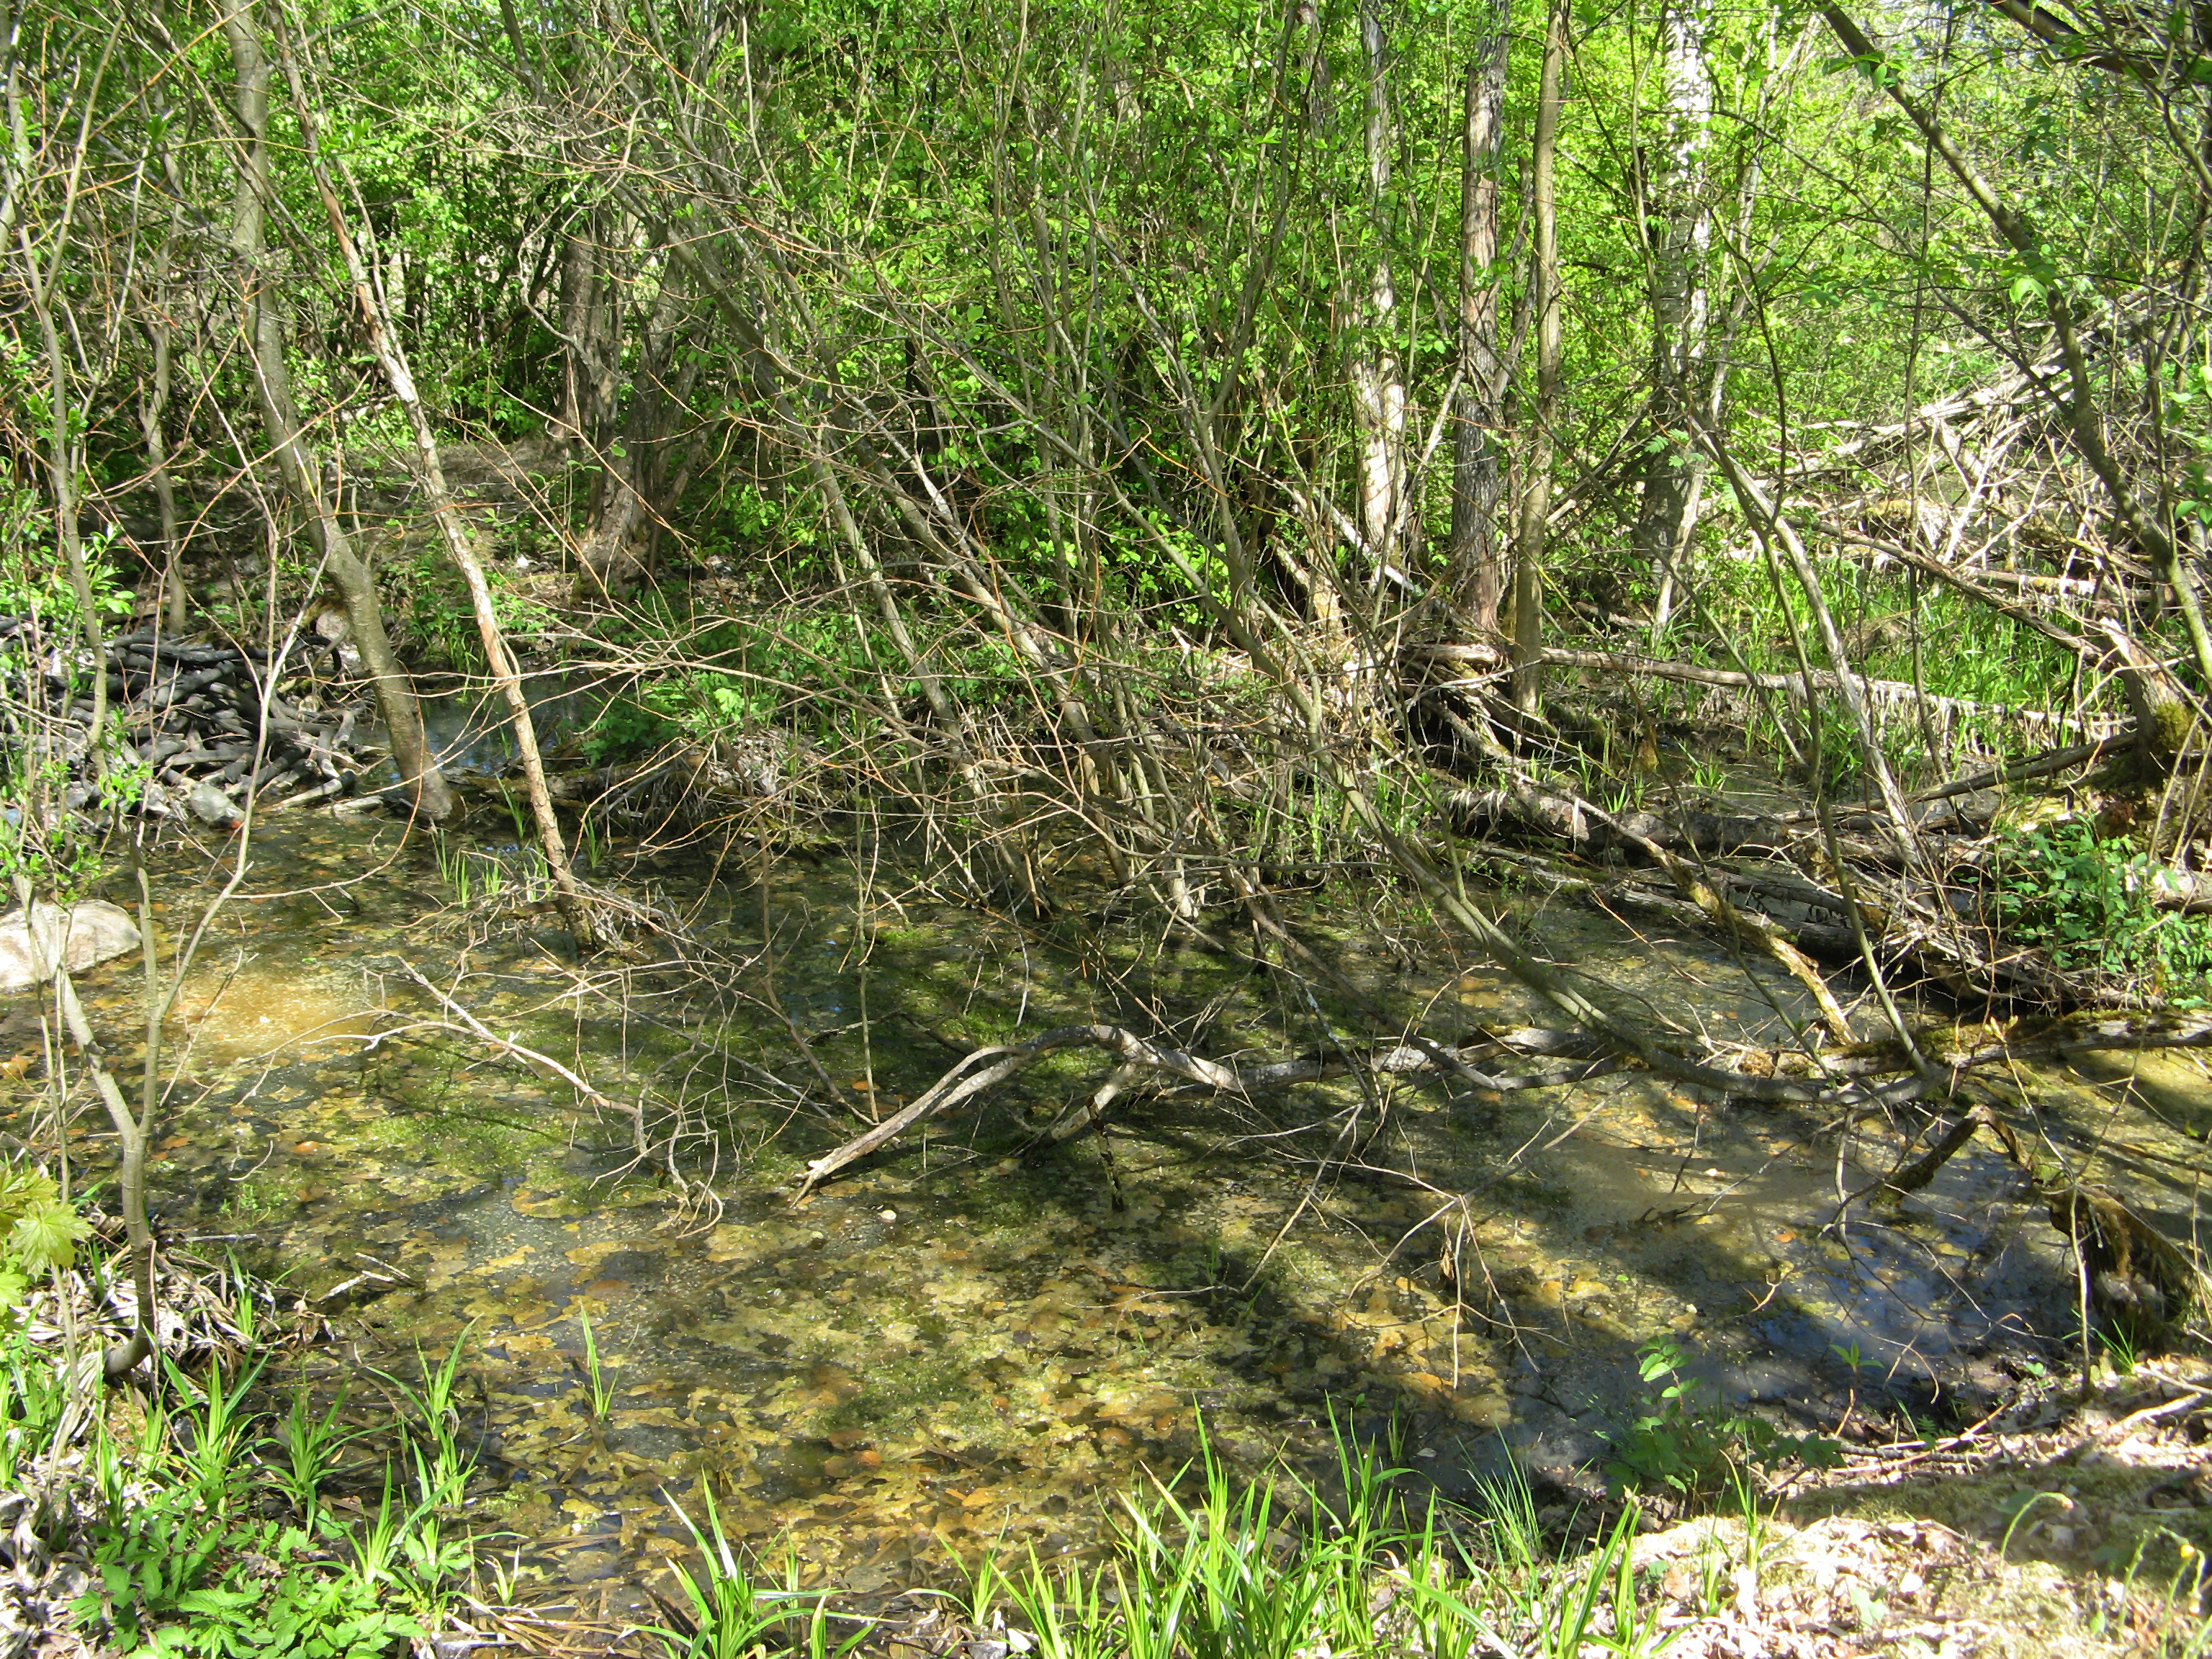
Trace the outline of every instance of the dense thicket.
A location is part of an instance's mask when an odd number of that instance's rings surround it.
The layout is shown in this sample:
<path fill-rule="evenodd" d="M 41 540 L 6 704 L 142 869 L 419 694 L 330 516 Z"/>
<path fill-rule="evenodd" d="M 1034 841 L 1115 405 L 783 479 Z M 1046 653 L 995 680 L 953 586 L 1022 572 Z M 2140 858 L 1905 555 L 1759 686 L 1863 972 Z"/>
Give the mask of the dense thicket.
<path fill-rule="evenodd" d="M 1356 3 L 1241 12 L 1200 4 L 450 4 L 392 11 L 247 0 L 227 9 L 31 7 L 9 15 L 4 244 L 11 499 L 3 608 L 82 629 L 219 630 L 283 653 L 330 643 L 374 696 L 410 811 L 451 810 L 414 702 L 426 672 L 477 673 L 506 690 L 544 849 L 580 940 L 594 928 L 566 860 L 562 805 L 674 780 L 681 825 L 750 826 L 866 801 L 979 902 L 1052 909 L 1050 868 L 1079 865 L 1204 936 L 1211 906 L 1259 913 L 1285 875 L 1331 865 L 1388 871 L 1604 1044 L 1694 1081 L 1736 1073 L 1517 946 L 1462 884 L 1466 836 L 1528 879 L 1694 921 L 1796 977 L 1837 1041 L 1862 1038 L 1828 980 L 1856 974 L 1922 1091 L 1939 1075 L 1886 982 L 1899 973 L 1966 1002 L 2061 1011 L 2193 996 L 2212 952 L 2170 913 L 2197 904 L 2202 702 L 2212 661 L 2199 596 L 2212 377 L 2199 300 L 2212 140 L 2202 19 L 2142 6 L 1894 9 Z M 58 663 L 21 688 L 19 870 L 40 881 L 68 866 L 88 806 L 175 807 L 190 769 Z M 583 779 L 546 781 L 522 683 L 528 654 L 612 685 Z M 1990 785 L 2094 767 L 2094 814 L 2056 842 L 1991 834 Z M 2102 884 L 2112 950 L 2081 949 L 2082 870 Z M 250 756 L 216 779 L 235 803 L 271 775 Z M 1650 867 L 1599 891 L 1587 866 L 1624 858 Z"/>

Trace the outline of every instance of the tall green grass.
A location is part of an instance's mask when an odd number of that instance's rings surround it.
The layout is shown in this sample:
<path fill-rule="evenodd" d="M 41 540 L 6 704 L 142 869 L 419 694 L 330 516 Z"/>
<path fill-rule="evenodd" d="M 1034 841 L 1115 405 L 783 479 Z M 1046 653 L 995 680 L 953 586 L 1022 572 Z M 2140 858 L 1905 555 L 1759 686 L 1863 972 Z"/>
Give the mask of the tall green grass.
<path fill-rule="evenodd" d="M 1316 1483 L 1292 1474 L 1242 1481 L 1209 1443 L 1190 1467 L 1123 1498 L 1109 1545 L 1096 1557 L 1006 1561 L 994 1553 L 972 1570 L 964 1611 L 979 1631 L 1005 1630 L 1010 1646 L 1034 1659 L 1270 1659 L 1411 1653 L 1446 1659 L 1506 1652 L 1537 1659 L 1581 1659 L 1587 1653 L 1654 1659 L 1671 1641 L 1632 1562 L 1640 1513 L 1630 1504 L 1579 1560 L 1551 1559 L 1527 1484 L 1509 1466 L 1463 1508 L 1407 1495 L 1378 1445 L 1341 1433 L 1334 1480 Z M 731 1547 L 710 1506 L 710 1532 L 697 1534 L 703 1569 L 679 1575 L 691 1618 L 656 1632 L 666 1659 L 732 1659 L 790 1646 L 818 1650 L 821 1600 L 757 1581 Z M 1716 1606 L 1729 1576 L 1708 1575 Z"/>
<path fill-rule="evenodd" d="M 471 1540 L 456 1522 L 469 1471 L 454 1438 L 452 1389 L 459 1354 L 422 1363 L 421 1384 L 400 1383 L 404 1413 L 366 1429 L 342 1427 L 339 1406 L 318 1409 L 303 1379 L 287 1390 L 265 1386 L 268 1355 L 189 1370 L 165 1358 L 161 1386 L 139 1407 L 130 1394 L 94 1398 L 88 1411 L 69 1407 L 56 1356 L 35 1347 L 20 1326 L 0 1329 L 9 1465 L 17 1475 L 67 1467 L 65 1437 L 81 1432 L 86 1474 L 74 1547 L 90 1567 L 88 1587 L 70 1608 L 77 1631 L 106 1653 L 218 1659 L 375 1659 L 428 1638 L 443 1626 L 474 1561 Z M 325 1499 L 345 1446 L 385 1434 L 396 1442 L 404 1474 L 387 1462 L 359 1521 L 343 1519 Z"/>

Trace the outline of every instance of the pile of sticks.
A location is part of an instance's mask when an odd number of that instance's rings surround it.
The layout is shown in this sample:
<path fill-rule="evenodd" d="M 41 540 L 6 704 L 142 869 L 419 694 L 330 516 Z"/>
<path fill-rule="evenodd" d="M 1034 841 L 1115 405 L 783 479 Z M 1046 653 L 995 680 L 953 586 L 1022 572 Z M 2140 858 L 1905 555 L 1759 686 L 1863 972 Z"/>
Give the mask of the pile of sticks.
<path fill-rule="evenodd" d="M 269 653 L 255 647 L 221 642 L 180 642 L 145 629 L 104 642 L 105 697 L 93 696 L 82 648 L 46 645 L 36 617 L 0 617 L 0 650 L 7 653 L 4 695 L 24 747 L 58 752 L 71 775 L 62 804 L 80 810 L 100 796 L 88 735 L 96 717 L 121 747 L 110 758 L 136 759 L 152 770 L 137 801 L 139 810 L 161 817 L 185 811 L 211 823 L 235 820 L 249 795 L 259 798 L 262 811 L 304 805 L 353 791 L 362 768 L 354 744 L 355 709 L 310 711 L 282 696 L 270 680 Z M 33 740 L 33 726 L 42 728 L 46 741 Z"/>

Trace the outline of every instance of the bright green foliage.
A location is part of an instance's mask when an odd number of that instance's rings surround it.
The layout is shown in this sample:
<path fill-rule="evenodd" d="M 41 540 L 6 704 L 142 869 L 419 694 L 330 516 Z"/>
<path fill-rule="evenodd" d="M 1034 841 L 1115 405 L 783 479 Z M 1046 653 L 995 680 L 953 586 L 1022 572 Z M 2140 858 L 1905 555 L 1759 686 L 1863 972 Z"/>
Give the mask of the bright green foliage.
<path fill-rule="evenodd" d="M 1672 1339 L 1659 1336 L 1646 1342 L 1639 1351 L 1639 1373 L 1650 1393 L 1645 1410 L 1612 1436 L 1607 1479 L 1618 1491 L 1665 1489 L 1688 1499 L 1707 1499 L 1728 1491 L 1747 1471 L 1771 1472 L 1793 1462 L 1826 1468 L 1837 1461 L 1839 1450 L 1832 1440 L 1818 1435 L 1788 1435 L 1753 1413 L 1726 1410 L 1716 1388 L 1684 1375 L 1686 1352 Z"/>
<path fill-rule="evenodd" d="M 2134 981 L 2172 1006 L 2199 1006 L 2208 994 L 2207 975 L 2212 973 L 2212 917 L 2186 914 L 2176 904 L 2159 906 L 2160 893 L 2172 895 L 2181 879 L 2169 867 L 2154 861 L 2131 837 L 2101 837 L 2090 820 L 2072 817 L 2016 835 L 2000 847 L 1990 896 L 1996 920 L 2005 937 L 2027 948 L 2043 951 L 2060 969 Z"/>
<path fill-rule="evenodd" d="M 17 707 L 0 724 L 0 892 L 8 906 L 15 902 L 7 878 L 23 874 L 42 892 L 66 896 L 83 891 L 103 868 L 98 846 L 78 817 L 53 810 L 70 780 L 70 767 L 50 732 L 32 738 L 37 714 Z M 35 668 L 52 672 L 66 663 L 69 696 L 80 703 L 90 700 L 91 681 L 76 651 L 81 604 L 55 542 L 53 520 L 31 489 L 0 484 L 0 618 L 35 619 L 34 625 L 0 639 L 0 681 L 21 688 Z M 110 634 L 134 606 L 117 567 L 117 536 L 112 526 L 85 535 L 82 548 L 95 610 Z M 136 800 L 150 771 L 112 731 L 108 734 L 108 796 L 125 805 Z M 21 1293 L 9 1293 L 4 1268 L 0 1268 L 0 1297 L 11 1304 Z M 59 687 L 48 678 L 48 698 Z"/>
<path fill-rule="evenodd" d="M 381 1585 L 358 1570 L 343 1565 L 301 1527 L 264 1521 L 211 1529 L 200 1515 L 156 1503 L 96 1532 L 94 1565 L 99 1589 L 79 1607 L 79 1617 L 105 1615 L 119 1650 L 132 1656 L 193 1656 L 199 1659 L 382 1659 L 398 1642 L 422 1633 L 414 1619 L 387 1606 Z"/>
<path fill-rule="evenodd" d="M 0 1352 L 5 1352 L 4 1364 L 0 1364 L 0 1422 L 6 1425 L 0 1432 L 0 1482 L 13 1483 L 21 1465 L 46 1453 L 66 1405 L 66 1389 L 55 1367 L 31 1352 L 17 1331 L 0 1334 Z"/>
<path fill-rule="evenodd" d="M 410 1417 L 376 1430 L 340 1431 L 336 1405 L 318 1413 L 300 1386 L 276 1438 L 267 1436 L 260 1364 L 234 1376 L 218 1366 L 191 1376 L 171 1363 L 142 1424 L 126 1440 L 106 1413 L 95 1419 L 88 1461 L 100 1501 L 83 1540 L 93 1583 L 73 1609 L 79 1628 L 120 1656 L 193 1656 L 195 1659 L 381 1659 L 435 1625 L 473 1557 L 470 1540 L 452 1523 L 469 1474 L 453 1440 L 454 1356 L 422 1362 L 421 1388 L 400 1384 Z M 398 1435 L 412 1478 L 397 1480 L 387 1465 L 383 1497 L 370 1519 L 348 1526 L 322 1505 L 321 1494 L 343 1446 L 370 1433 Z M 8 1334 L 7 1401 L 20 1420 L 4 1443 L 9 1460 L 44 1449 L 61 1414 L 52 1360 L 17 1332 Z M 272 1500 L 283 1505 L 286 1519 L 265 1518 Z"/>
<path fill-rule="evenodd" d="M 0 1306 L 18 1307 L 32 1281 L 56 1269 L 68 1268 L 75 1262 L 76 1245 L 92 1234 L 90 1225 L 61 1195 L 54 1179 L 41 1169 L 15 1162 L 0 1168 L 0 1229 L 4 1229 L 4 1243 L 0 1243 Z"/>
<path fill-rule="evenodd" d="M 36 614 L 65 628 L 73 628 L 81 605 L 59 552 L 53 547 L 52 525 L 31 491 L 11 489 L 0 501 L 0 616 L 16 617 Z M 96 609 L 112 631 L 114 618 L 130 616 L 135 598 L 122 584 L 114 557 L 116 534 L 112 526 L 84 538 L 82 551 Z"/>

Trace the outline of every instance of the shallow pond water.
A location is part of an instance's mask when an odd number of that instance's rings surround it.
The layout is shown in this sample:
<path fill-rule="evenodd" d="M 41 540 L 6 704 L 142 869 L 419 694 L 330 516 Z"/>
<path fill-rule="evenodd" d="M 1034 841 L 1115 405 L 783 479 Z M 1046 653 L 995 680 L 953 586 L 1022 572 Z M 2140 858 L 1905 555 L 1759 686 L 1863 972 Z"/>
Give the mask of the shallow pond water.
<path fill-rule="evenodd" d="M 882 856 L 702 860 L 603 872 L 684 917 L 726 973 L 678 977 L 650 937 L 608 960 L 576 964 L 548 914 L 509 890 L 457 907 L 445 850 L 384 825 L 300 817 L 264 831 L 251 891 L 210 932 L 171 1029 L 185 1057 L 155 1182 L 171 1231 L 257 1253 L 356 1342 L 361 1364 L 401 1371 L 459 1341 L 483 1471 L 478 1502 L 542 1577 L 622 1606 L 687 1539 L 676 1508 L 709 1486 L 732 1533 L 762 1545 L 787 1538 L 810 1577 L 862 1595 L 933 1578 L 989 1544 L 1088 1548 L 1136 1471 L 1172 1472 L 1206 1435 L 1248 1468 L 1326 1459 L 1334 1412 L 1360 1433 L 1395 1421 L 1408 1462 L 1453 1492 L 1506 1452 L 1563 1485 L 1592 1490 L 1607 1430 L 1639 1401 L 1638 1345 L 1672 1334 L 1722 1395 L 1830 1431 L 1885 1395 L 1963 1414 L 2067 1335 L 2071 1259 L 1995 1150 L 1972 1144 L 1923 1192 L 1831 1227 L 1839 1200 L 1895 1161 L 1899 1132 L 1864 1122 L 1842 1141 L 1823 1114 L 1704 1100 L 1639 1073 L 1514 1095 L 1325 1083 L 1249 1103 L 1158 1093 L 1118 1108 L 1109 1134 L 1019 1156 L 1019 1147 L 1104 1074 L 1081 1054 L 1034 1071 L 797 1202 L 797 1167 L 925 1086 L 969 1045 L 1081 1018 L 1146 1024 L 1224 1058 L 1391 1034 L 1239 963 L 1104 924 L 1089 956 L 908 887 Z M 2212 1093 L 2191 1060 L 2029 1079 L 2053 1141 L 2098 1148 L 2110 1182 L 2186 1237 Z M 1641 937 L 1602 915 L 1521 908 L 1515 922 L 1548 953 L 1715 1033 L 1770 1042 L 1799 1011 L 1787 981 L 1757 979 L 1701 941 Z M 1302 923 L 1376 1004 L 1435 1033 L 1535 1021 L 1536 1006 L 1504 976 L 1372 897 L 1311 904 Z M 713 1201 L 636 1163 L 629 1123 L 441 1018 L 400 969 L 415 965 L 493 1030 L 576 1069 L 613 1100 L 682 1100 L 699 1131 L 678 1167 L 714 1184 Z M 1364 1150 L 1316 1185 L 1310 1125 L 1358 1123 Z M 123 1030 L 133 991 L 112 968 L 87 983 Z M 173 927 L 210 866 L 178 860 Z M 0 1020 L 0 1045 L 29 1046 L 35 1014 L 19 1006 Z M 85 1157 L 108 1155 L 96 1124 L 79 1121 Z"/>

